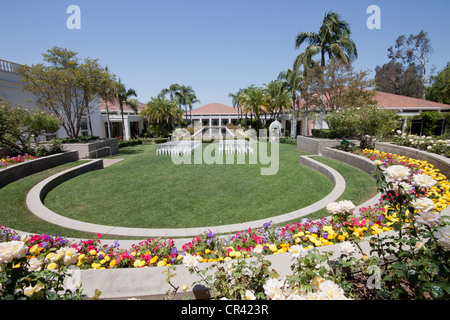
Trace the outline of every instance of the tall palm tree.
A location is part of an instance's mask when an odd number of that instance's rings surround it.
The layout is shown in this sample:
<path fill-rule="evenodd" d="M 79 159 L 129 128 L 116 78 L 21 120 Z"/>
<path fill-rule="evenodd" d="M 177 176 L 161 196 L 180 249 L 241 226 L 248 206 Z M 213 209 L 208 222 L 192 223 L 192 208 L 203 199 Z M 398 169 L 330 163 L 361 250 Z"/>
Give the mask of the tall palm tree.
<path fill-rule="evenodd" d="M 116 99 L 117 83 L 114 78 L 114 76 L 110 74 L 107 65 L 105 68 L 105 77 L 102 82 L 101 87 L 99 94 L 101 98 L 105 103 L 107 119 L 107 134 L 108 138 L 111 138 L 111 125 L 108 104 L 108 102 L 112 102 Z"/>
<path fill-rule="evenodd" d="M 240 123 L 242 117 L 240 101 L 240 94 L 242 93 L 242 89 L 240 89 L 235 93 L 229 93 L 228 97 L 232 99 L 232 103 L 233 107 L 237 108 L 238 114 L 238 123 Z"/>
<path fill-rule="evenodd" d="M 314 56 L 320 54 L 320 65 L 323 69 L 326 64 L 325 60 L 326 56 L 330 59 L 348 64 L 357 58 L 358 55 L 356 46 L 353 40 L 350 38 L 351 32 L 349 24 L 341 17 L 339 13 L 333 11 L 329 11 L 324 16 L 319 32 L 302 32 L 298 34 L 295 40 L 295 45 L 298 50 L 304 42 L 309 43 L 307 47 L 295 60 L 294 64 L 295 68 L 302 64 L 308 67 L 313 63 L 312 58 Z M 321 126 L 323 117 L 323 102 L 320 109 Z M 324 99 L 321 94 L 321 101 Z"/>
<path fill-rule="evenodd" d="M 192 88 L 191 86 L 187 86 L 181 85 L 178 90 L 175 94 L 178 101 L 180 105 L 184 105 L 185 107 L 185 111 L 186 119 L 187 121 L 187 111 L 189 106 L 190 114 L 190 118 L 191 124 L 192 126 L 192 108 L 194 103 L 196 103 L 200 102 L 197 98 L 195 92 Z"/>
<path fill-rule="evenodd" d="M 283 81 L 284 87 L 291 93 L 292 99 L 292 120 L 291 137 L 294 138 L 296 137 L 297 127 L 297 121 L 296 108 L 297 102 L 299 95 L 300 86 L 304 78 L 304 73 L 299 70 L 299 65 L 294 65 L 293 70 L 289 69 L 285 71 L 280 72 L 278 79 Z"/>
<path fill-rule="evenodd" d="M 136 91 L 132 88 L 126 89 L 125 85 L 121 82 L 121 79 L 119 79 L 116 94 L 116 99 L 119 104 L 122 120 L 122 139 L 126 138 L 125 137 L 125 125 L 123 107 L 124 103 L 132 106 L 136 104 L 136 100 L 131 99 L 132 96 L 137 97 Z"/>
<path fill-rule="evenodd" d="M 311 65 L 311 60 L 313 56 L 320 54 L 320 65 L 325 68 L 325 58 L 327 54 L 330 59 L 341 61 L 345 63 L 349 63 L 358 57 L 356 45 L 350 37 L 351 33 L 349 23 L 342 19 L 339 13 L 331 11 L 328 11 L 324 17 L 319 32 L 302 32 L 298 34 L 295 40 L 295 45 L 298 50 L 305 41 L 309 44 L 305 51 L 296 58 L 296 66 L 300 63 L 307 66 Z"/>

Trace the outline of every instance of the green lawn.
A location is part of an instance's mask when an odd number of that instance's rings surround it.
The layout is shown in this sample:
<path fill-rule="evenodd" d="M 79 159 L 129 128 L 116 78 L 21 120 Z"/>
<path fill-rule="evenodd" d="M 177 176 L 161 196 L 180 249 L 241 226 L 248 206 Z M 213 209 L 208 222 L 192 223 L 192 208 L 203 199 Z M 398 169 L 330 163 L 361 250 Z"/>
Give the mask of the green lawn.
<path fill-rule="evenodd" d="M 88 173 L 66 182 L 51 191 L 45 199 L 45 204 L 52 210 L 68 217 L 88 222 L 126 227 L 161 228 L 205 227 L 243 222 L 267 218 L 287 213 L 309 205 L 319 200 L 332 191 L 333 185 L 326 177 L 299 164 L 299 156 L 304 154 L 293 145 L 280 144 L 280 163 L 278 173 L 270 176 L 262 176 L 259 169 L 270 165 L 236 164 L 208 164 L 175 165 L 169 156 L 156 156 L 156 145 L 140 145 L 124 148 L 114 157 L 126 159 L 103 170 Z"/>
<path fill-rule="evenodd" d="M 92 238 L 96 235 L 81 232 L 56 226 L 41 220 L 30 213 L 25 204 L 26 194 L 36 183 L 56 173 L 80 164 L 80 162 L 73 162 L 26 177 L 10 184 L 0 189 L 0 224 L 13 229 L 39 234 L 44 233 L 77 238 Z M 127 193 L 131 198 L 131 205 L 134 209 L 133 201 L 146 203 L 155 197 L 150 195 L 147 200 L 140 200 L 132 194 L 141 194 L 144 174 L 135 176 L 136 185 L 142 185 L 138 188 L 130 186 L 131 181 L 111 177 L 115 173 L 123 177 L 125 171 L 135 171 L 128 167 L 127 162 L 131 163 L 135 169 L 145 165 L 137 163 L 140 158 L 152 158 L 151 163 L 167 162 L 167 158 L 157 158 L 152 156 L 155 147 L 145 145 L 125 148 L 115 158 L 127 158 L 126 162 L 119 163 L 109 168 L 96 172 L 97 175 L 104 172 L 105 176 L 95 178 L 95 175 L 88 180 L 96 179 L 108 185 L 107 190 L 119 190 L 119 193 Z M 298 157 L 304 153 L 296 150 L 295 146 L 287 145 L 280 145 L 282 153 L 282 161 L 279 173 L 284 175 L 280 185 L 276 187 L 272 186 L 272 191 L 268 194 L 273 194 L 273 189 L 280 190 L 280 193 L 291 195 L 284 198 L 284 202 L 269 196 L 265 196 L 277 205 L 285 206 L 287 202 L 296 202 L 307 194 L 298 191 L 290 193 L 291 189 L 297 188 L 299 184 L 318 185 L 318 178 L 324 178 L 308 170 L 309 175 L 298 183 L 293 172 L 284 172 L 288 170 L 303 171 L 304 167 L 298 165 Z M 358 205 L 376 194 L 375 182 L 368 174 L 350 166 L 332 159 L 321 157 L 313 157 L 337 170 L 346 178 L 347 187 L 341 199 L 351 200 Z M 73 202 L 75 195 L 89 183 L 70 191 L 65 195 L 63 194 L 60 201 Z M 248 203 L 252 202 L 248 194 L 235 193 L 237 198 L 232 200 L 230 205 L 233 209 L 240 199 L 246 197 Z M 328 215 L 327 211 L 323 209 L 307 217 L 313 219 Z M 269 178 L 259 177 L 259 168 L 252 168 L 258 172 L 253 172 L 254 180 Z M 332 187 L 325 178 L 324 184 L 326 190 L 324 194 L 328 193 Z M 231 172 L 244 169 L 223 166 L 219 166 Z M 248 186 L 248 179 L 238 179 L 239 185 Z M 117 203 L 116 195 L 108 194 L 105 203 L 113 199 Z M 164 178 L 163 183 L 159 186 L 161 190 L 171 189 L 164 184 Z M 172 200 L 176 198 L 174 193 L 169 191 L 160 191 L 172 195 Z M 104 234 L 104 238 L 124 239 L 126 237 L 109 237 Z M 155 175 L 159 173 L 151 170 L 145 170 Z M 155 188 L 155 181 L 147 186 Z M 134 215 L 132 210 L 126 214 Z M 208 198 L 208 191 L 203 198 Z M 94 197 L 96 203 L 100 198 Z M 108 215 L 104 218 L 108 223 Z M 207 207 L 200 207 L 200 211 Z M 206 221 L 211 222 L 213 217 Z M 206 216 L 198 214 L 197 217 Z M 66 187 L 68 183 L 60 187 Z M 76 207 L 75 212 L 80 211 Z M 307 181 L 313 180 L 312 184 Z M 125 221 L 127 216 L 123 215 Z M 213 195 L 209 195 L 210 200 Z M 219 216 L 219 221 L 223 218 Z"/>

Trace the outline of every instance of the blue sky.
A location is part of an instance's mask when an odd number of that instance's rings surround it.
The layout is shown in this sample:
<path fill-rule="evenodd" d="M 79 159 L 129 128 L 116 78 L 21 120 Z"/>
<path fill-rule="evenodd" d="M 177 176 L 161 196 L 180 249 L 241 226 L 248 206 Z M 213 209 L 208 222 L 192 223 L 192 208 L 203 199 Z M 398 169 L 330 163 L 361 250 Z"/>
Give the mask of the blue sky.
<path fill-rule="evenodd" d="M 357 70 L 374 70 L 376 66 L 388 62 L 387 50 L 400 35 L 416 34 L 422 29 L 428 33 L 434 50 L 428 68 L 435 66 L 439 71 L 450 59 L 449 25 L 447 18 L 450 11 L 450 0 L 413 1 L 395 0 L 318 0 L 314 1 L 290 0 L 141 0 L 120 1 L 112 0 L 3 0 L 0 13 L 0 28 L 2 35 L 0 46 L 0 58 L 18 63 L 31 65 L 42 62 L 42 54 L 54 46 L 64 47 L 79 53 L 80 57 L 98 58 L 100 63 L 117 75 L 127 87 L 132 87 L 137 91 L 139 100 L 145 103 L 162 89 L 174 83 L 192 86 L 200 102 L 195 107 L 215 102 L 232 105 L 228 94 L 253 84 L 259 86 L 276 79 L 280 71 L 291 68 L 295 57 L 305 48 L 295 49 L 294 42 L 296 35 L 303 31 L 317 31 L 325 13 L 330 10 L 338 11 L 350 24 L 353 38 L 358 48 L 359 56 L 354 65 Z M 65 24 L 70 15 L 65 12 L 69 5 L 78 5 L 81 10 L 81 30 L 69 30 Z M 381 10 L 381 30 L 369 30 L 365 23 L 370 15 L 366 11 L 369 5 L 378 5 Z"/>

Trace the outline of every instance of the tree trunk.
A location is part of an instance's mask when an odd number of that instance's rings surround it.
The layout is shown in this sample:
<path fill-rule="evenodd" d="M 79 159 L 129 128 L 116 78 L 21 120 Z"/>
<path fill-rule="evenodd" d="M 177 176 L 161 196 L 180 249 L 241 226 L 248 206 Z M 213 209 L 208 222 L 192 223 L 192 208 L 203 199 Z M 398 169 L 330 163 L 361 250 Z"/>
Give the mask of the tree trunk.
<path fill-rule="evenodd" d="M 108 138 L 111 138 L 111 125 L 109 115 L 109 111 L 107 101 L 105 100 L 106 109 L 107 117 L 107 128 Z"/>

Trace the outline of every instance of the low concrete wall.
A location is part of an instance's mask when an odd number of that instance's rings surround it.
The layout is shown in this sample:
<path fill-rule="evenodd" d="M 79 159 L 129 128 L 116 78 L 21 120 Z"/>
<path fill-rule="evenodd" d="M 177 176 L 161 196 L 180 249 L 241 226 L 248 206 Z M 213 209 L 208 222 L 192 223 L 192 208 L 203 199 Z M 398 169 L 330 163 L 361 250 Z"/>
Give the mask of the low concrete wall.
<path fill-rule="evenodd" d="M 114 138 L 110 139 L 106 139 L 90 143 L 83 143 L 63 144 L 63 150 L 69 150 L 78 151 L 80 159 L 91 159 L 100 158 L 116 154 L 119 152 L 119 146 L 118 139 Z"/>
<path fill-rule="evenodd" d="M 323 148 L 330 147 L 334 147 L 338 146 L 342 141 L 338 139 L 330 139 L 314 138 L 302 136 L 297 136 L 297 149 L 314 154 L 323 155 Z M 352 143 L 359 144 L 359 141 L 355 140 L 350 140 Z"/>
<path fill-rule="evenodd" d="M 448 177 L 450 177 L 450 159 L 446 157 L 436 154 L 409 147 L 401 146 L 389 143 L 379 142 L 375 142 L 375 149 L 379 150 L 383 152 L 396 154 L 401 156 L 405 156 L 414 159 L 427 161 L 431 164 L 443 174 Z"/>
<path fill-rule="evenodd" d="M 77 151 L 67 151 L 67 152 L 56 154 L 17 164 L 11 166 L 0 170 L 0 188 L 10 183 L 32 174 L 52 168 L 66 163 L 76 161 L 79 159 Z"/>
<path fill-rule="evenodd" d="M 371 175 L 376 169 L 376 167 L 371 160 L 351 153 L 331 148 L 325 147 L 327 148 L 323 148 L 323 156 L 325 156 L 346 163 L 359 169 Z"/>

